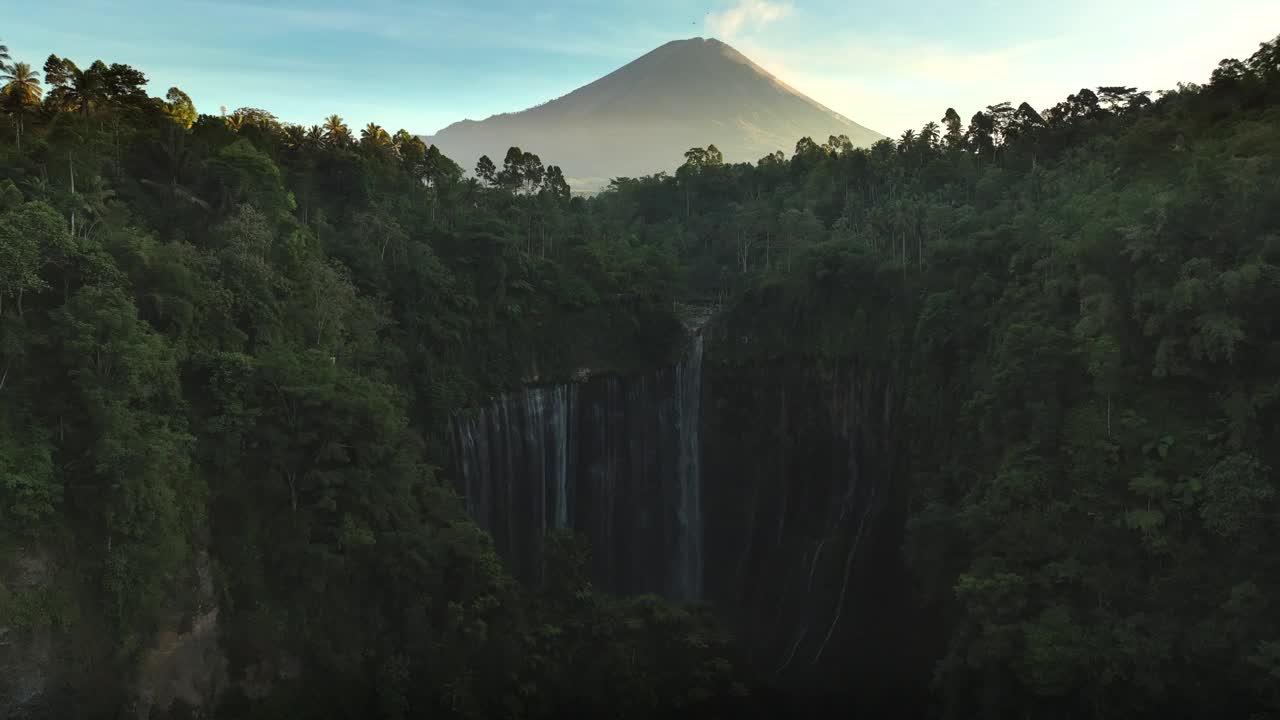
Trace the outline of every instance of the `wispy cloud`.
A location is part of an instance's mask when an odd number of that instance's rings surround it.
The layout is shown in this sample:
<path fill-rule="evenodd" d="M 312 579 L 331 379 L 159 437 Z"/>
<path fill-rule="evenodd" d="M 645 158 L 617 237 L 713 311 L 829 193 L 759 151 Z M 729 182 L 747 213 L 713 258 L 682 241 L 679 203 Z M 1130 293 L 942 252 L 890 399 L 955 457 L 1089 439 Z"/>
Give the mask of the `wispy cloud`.
<path fill-rule="evenodd" d="M 1045 109 L 1080 88 L 1109 84 L 1135 85 L 1148 90 L 1169 89 L 1180 81 L 1204 82 L 1220 58 L 1247 56 L 1280 20 L 1280 6 L 1272 0 L 1238 0 L 1206 17 L 1199 10 L 1199 0 L 1136 0 L 1142 7 L 1125 7 L 1123 17 L 1109 3 L 1088 0 L 1084 17 L 1037 33 L 1010 34 L 973 43 L 949 36 L 895 32 L 839 31 L 782 37 L 771 33 L 743 37 L 734 46 L 783 81 L 855 121 L 891 136 L 940 117 L 943 109 L 954 106 L 963 116 L 999 101 L 1024 102 Z M 797 24 L 808 25 L 813 19 L 807 17 Z"/>
<path fill-rule="evenodd" d="M 722 40 L 728 40 L 738 37 L 744 30 L 757 31 L 792 14 L 795 8 L 788 2 L 772 2 L 768 0 L 739 0 L 737 5 L 723 11 L 711 13 L 706 17 L 705 24 L 708 31 Z"/>
<path fill-rule="evenodd" d="M 909 127 L 918 127 L 929 119 L 937 120 L 948 105 L 971 110 L 1002 100 L 1042 100 L 1017 93 L 996 97 L 1013 89 L 1036 86 L 1027 75 L 1052 53 L 1055 43 L 1048 40 L 977 49 L 958 48 L 917 38 L 857 33 L 843 33 L 801 45 L 789 44 L 781 46 L 751 38 L 740 42 L 737 48 L 792 87 L 855 121 L 885 134 L 895 134 Z"/>

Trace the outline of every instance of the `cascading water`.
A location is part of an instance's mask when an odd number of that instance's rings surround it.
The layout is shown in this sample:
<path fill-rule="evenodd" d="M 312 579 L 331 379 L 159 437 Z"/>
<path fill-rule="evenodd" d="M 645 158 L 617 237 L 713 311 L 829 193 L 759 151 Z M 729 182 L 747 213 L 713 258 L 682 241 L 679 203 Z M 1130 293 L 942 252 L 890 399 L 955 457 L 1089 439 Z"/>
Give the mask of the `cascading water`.
<path fill-rule="evenodd" d="M 517 576 L 532 580 L 540 574 L 542 537 L 549 528 L 572 528 L 587 536 L 593 551 L 593 574 L 597 583 L 617 593 L 658 593 L 676 601 L 701 598 L 703 582 L 703 530 L 701 456 L 702 337 L 695 329 L 687 354 L 680 363 L 643 376 L 599 378 L 577 383 L 527 389 L 499 396 L 488 405 L 459 413 L 454 422 L 459 482 L 470 515 L 493 537 L 498 550 Z"/>
<path fill-rule="evenodd" d="M 687 359 L 676 367 L 676 378 L 678 435 L 681 442 L 679 451 L 678 487 L 680 492 L 679 513 L 679 533 L 677 537 L 677 563 L 673 595 L 679 599 L 688 600 L 699 599 L 702 594 L 703 568 L 703 546 L 701 454 L 701 420 L 703 337 L 698 332 L 694 335 Z"/>
<path fill-rule="evenodd" d="M 902 488 L 896 481 L 903 473 L 898 418 L 903 401 L 892 366 L 853 359 L 826 364 L 806 358 L 741 359 L 751 356 L 750 337 L 715 325 L 711 359 L 704 365 L 702 323 L 693 324 L 690 345 L 681 363 L 640 376 L 602 378 L 511 393 L 457 416 L 458 478 L 472 516 L 492 534 L 499 552 L 518 578 L 539 579 L 543 536 L 550 527 L 571 528 L 587 537 L 592 549 L 592 578 L 599 588 L 618 594 L 658 593 L 672 600 L 710 602 L 750 652 L 754 666 L 780 684 L 818 689 L 855 675 L 862 695 L 890 692 L 902 678 L 919 671 L 902 641 L 909 579 L 901 567 Z"/>

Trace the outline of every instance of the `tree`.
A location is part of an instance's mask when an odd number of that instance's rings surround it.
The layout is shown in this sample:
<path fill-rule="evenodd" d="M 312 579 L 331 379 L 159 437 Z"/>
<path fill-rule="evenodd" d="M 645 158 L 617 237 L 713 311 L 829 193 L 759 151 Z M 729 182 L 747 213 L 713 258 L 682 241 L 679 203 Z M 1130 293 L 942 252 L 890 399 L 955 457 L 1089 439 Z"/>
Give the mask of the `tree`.
<path fill-rule="evenodd" d="M 0 67 L 0 82 L 4 82 L 0 90 L 7 99 L 23 107 L 29 107 L 38 104 L 42 95 L 38 74 L 26 63 L 18 62 Z"/>
<path fill-rule="evenodd" d="M 1248 74 L 1248 67 L 1238 59 L 1222 59 L 1211 75 L 1211 83 L 1217 86 L 1235 85 L 1242 81 Z"/>
<path fill-rule="evenodd" d="M 305 128 L 299 125 L 290 125 L 284 128 L 284 138 L 286 146 L 290 150 L 296 152 L 300 151 L 309 144 Z"/>
<path fill-rule="evenodd" d="M 476 177 L 491 186 L 497 183 L 497 171 L 496 167 L 492 161 L 487 155 L 482 155 L 478 161 L 475 170 Z"/>
<path fill-rule="evenodd" d="M 230 117 L 234 122 L 234 127 L 238 130 L 250 127 L 277 133 L 282 128 L 278 119 L 274 114 L 259 108 L 244 107 L 236 109 Z"/>
<path fill-rule="evenodd" d="M 27 203 L 0 215 L 0 247 L 5 248 L 0 254 L 0 317 L 4 316 L 5 298 L 13 298 L 17 315 L 23 315 L 23 295 L 48 287 L 40 272 L 52 248 L 65 245 L 65 223 L 55 210 L 42 202 Z"/>
<path fill-rule="evenodd" d="M 458 164 L 441 153 L 437 146 L 431 145 L 422 152 L 421 164 L 416 168 L 420 178 L 424 178 L 429 186 L 433 188 L 438 188 L 457 183 L 463 175 L 463 170 Z M 422 144 L 421 139 L 414 137 L 414 142 L 418 145 Z"/>
<path fill-rule="evenodd" d="M 696 172 L 700 172 L 707 168 L 719 166 L 723 164 L 723 156 L 717 147 L 713 144 L 705 148 L 694 147 L 684 153 L 685 165 Z"/>
<path fill-rule="evenodd" d="M 908 153 L 915 149 L 916 141 L 916 136 L 915 131 L 911 129 L 907 129 L 901 136 L 898 143 L 898 150 L 902 153 Z"/>
<path fill-rule="evenodd" d="M 944 137 L 945 143 L 948 149 L 959 149 L 962 145 L 964 137 L 964 133 L 961 119 L 958 113 L 952 108 L 948 108 L 945 113 L 942 119 L 943 125 L 946 128 Z"/>
<path fill-rule="evenodd" d="M 1011 103 L 1007 101 L 987 106 L 985 113 L 991 117 L 993 136 L 997 145 L 1003 145 L 1008 127 L 1016 111 L 1012 108 Z"/>
<path fill-rule="evenodd" d="M 367 147 L 376 149 L 383 148 L 387 148 L 391 146 L 391 137 L 382 127 L 374 123 L 370 122 L 361 130 L 361 143 Z"/>
<path fill-rule="evenodd" d="M 511 146 L 508 150 L 504 159 L 502 170 L 498 172 L 496 178 L 498 186 L 513 192 L 520 188 L 524 182 L 525 154 L 519 147 Z"/>
<path fill-rule="evenodd" d="M 1266 79 L 1274 81 L 1275 77 L 1280 74 L 1280 35 L 1271 40 L 1259 44 L 1259 49 L 1248 59 L 1248 68 Z"/>
<path fill-rule="evenodd" d="M 20 151 L 22 145 L 21 141 L 24 127 L 23 119 L 29 109 L 39 104 L 42 92 L 37 74 L 27 63 L 20 62 L 10 65 L 0 63 L 0 82 L 4 83 L 0 90 L 0 97 L 6 110 L 13 119 L 15 132 L 15 146 Z"/>
<path fill-rule="evenodd" d="M 1138 92 L 1137 88 L 1122 86 L 1101 86 L 1096 90 L 1100 108 L 1107 112 L 1118 114 L 1131 107 Z"/>
<path fill-rule="evenodd" d="M 170 87 L 166 94 L 166 100 L 163 106 L 166 114 L 185 129 L 190 129 L 198 115 L 191 99 L 185 92 L 176 87 Z"/>
<path fill-rule="evenodd" d="M 830 136 L 823 147 L 824 151 L 832 155 L 839 155 L 853 151 L 853 146 L 851 141 L 845 133 L 838 136 Z"/>
<path fill-rule="evenodd" d="M 131 106 L 136 107 L 144 107 L 150 102 L 144 87 L 149 82 L 142 72 L 128 65 L 113 63 L 102 72 L 102 81 L 107 101 L 121 107 Z"/>
<path fill-rule="evenodd" d="M 936 122 L 930 121 L 922 127 L 920 134 L 920 139 L 925 148 L 931 150 L 937 147 L 940 137 L 940 131 L 939 126 Z"/>
<path fill-rule="evenodd" d="M 570 198 L 571 190 L 560 168 L 555 165 L 551 165 L 546 168 L 545 178 L 542 187 L 542 191 L 563 202 L 567 202 Z"/>
<path fill-rule="evenodd" d="M 994 160 L 997 143 L 995 118 L 989 112 L 979 111 L 971 119 L 969 127 L 966 133 L 970 143 L 970 149 L 979 157 L 986 157 Z"/>
<path fill-rule="evenodd" d="M 345 124 L 341 117 L 335 114 L 330 116 L 324 121 L 323 126 L 326 140 L 331 146 L 338 147 L 343 147 L 350 144 L 352 137 L 349 127 Z"/>
<path fill-rule="evenodd" d="M 541 185 L 545 176 L 545 169 L 541 159 L 538 155 L 528 152 L 524 152 L 521 161 L 521 170 L 520 175 L 523 179 L 522 188 L 527 193 L 535 193 Z"/>
<path fill-rule="evenodd" d="M 100 60 L 95 61 L 86 69 L 79 68 L 73 61 L 51 54 L 44 64 L 45 82 L 49 87 L 46 100 L 56 109 L 67 109 L 78 108 L 81 114 L 88 114 L 94 107 L 104 104 L 141 106 L 148 101 L 144 87 L 147 83 L 146 75 L 128 65 L 118 64 L 107 65 Z"/>
<path fill-rule="evenodd" d="M 56 109 L 78 109 L 81 114 L 87 115 L 94 104 L 102 101 L 106 94 L 107 66 L 101 61 L 96 61 L 88 68 L 82 71 L 73 61 L 51 54 L 44 64 L 45 82 L 49 87 L 47 101 Z"/>

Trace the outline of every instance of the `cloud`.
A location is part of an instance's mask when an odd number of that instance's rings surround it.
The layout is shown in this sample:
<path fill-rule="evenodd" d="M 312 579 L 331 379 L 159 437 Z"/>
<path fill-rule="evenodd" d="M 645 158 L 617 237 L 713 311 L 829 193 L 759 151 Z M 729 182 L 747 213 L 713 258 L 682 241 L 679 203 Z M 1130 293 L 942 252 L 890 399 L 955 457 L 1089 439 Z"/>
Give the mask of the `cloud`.
<path fill-rule="evenodd" d="M 709 32 L 723 40 L 732 39 L 745 29 L 758 30 L 790 15 L 795 8 L 788 2 L 772 2 L 768 0 L 739 0 L 737 5 L 726 10 L 708 14 L 705 25 Z"/>
<path fill-rule="evenodd" d="M 736 44 L 741 51 L 784 82 L 835 111 L 878 132 L 893 136 L 908 128 L 917 128 L 929 120 L 938 120 L 948 105 L 965 112 L 1002 100 L 1038 102 L 1057 95 L 1058 89 L 1050 85 L 1044 98 L 1024 95 L 1026 88 L 1040 89 L 1033 74 L 1044 70 L 1038 61 L 1054 57 L 1055 40 L 1043 40 L 976 49 L 955 48 L 929 39 L 885 34 L 839 33 L 801 44 L 777 45 L 748 38 Z"/>
<path fill-rule="evenodd" d="M 1273 0 L 1232 0 L 1205 16 L 1202 0 L 1134 0 L 1124 3 L 1105 0 L 1084 0 L 1072 9 L 1072 16 L 1030 31 L 1004 33 L 1002 37 L 976 40 L 917 32 L 817 29 L 788 38 L 775 35 L 741 39 L 734 46 L 783 81 L 853 120 L 891 136 L 940 118 L 942 109 L 954 107 L 966 118 L 977 109 L 1001 101 L 1028 102 L 1034 107 L 1045 109 L 1082 87 L 1122 84 L 1149 90 L 1170 89 L 1179 81 L 1205 82 L 1221 57 L 1247 57 L 1280 21 L 1280 5 Z"/>

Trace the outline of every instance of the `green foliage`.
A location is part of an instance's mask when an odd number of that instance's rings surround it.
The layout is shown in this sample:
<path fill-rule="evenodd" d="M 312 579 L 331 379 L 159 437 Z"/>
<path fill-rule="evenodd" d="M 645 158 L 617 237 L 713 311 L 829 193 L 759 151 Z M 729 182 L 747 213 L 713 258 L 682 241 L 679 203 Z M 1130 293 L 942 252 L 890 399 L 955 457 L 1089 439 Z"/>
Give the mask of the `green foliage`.
<path fill-rule="evenodd" d="M 542 666 L 523 652 L 535 629 L 567 621 L 513 581 L 438 469 L 449 465 L 449 419 L 460 408 L 531 379 L 566 379 L 585 368 L 603 372 L 648 367 L 673 353 L 681 331 L 671 306 L 679 273 L 666 246 L 617 234 L 571 195 L 560 169 L 514 148 L 494 188 L 481 188 L 440 152 L 407 133 L 366 126 L 358 143 L 337 115 L 312 129 L 284 125 L 264 109 L 242 108 L 226 118 L 197 115 L 188 95 L 173 87 L 163 99 L 145 97 L 146 78 L 128 66 L 50 57 L 45 66 L 47 96 L 0 152 L 14 160 L 0 175 L 0 535 L 6 560 L 36 546 L 67 569 L 3 598 L 4 625 L 17 633 L 46 629 L 73 637 L 87 666 L 82 697 L 94 697 L 89 682 L 133 687 L 133 670 L 157 637 L 217 605 L 220 640 L 233 664 L 226 716 L 354 717 L 552 715 L 576 697 L 568 666 Z M 658 606 L 633 609 L 651 632 L 629 632 L 616 652 L 701 628 L 703 620 L 665 618 Z M 639 673 L 627 677 L 624 702 L 651 708 L 664 690 Z M 583 628 L 584 663 L 608 643 Z M 614 598 L 597 598 L 614 626 L 625 612 Z M 269 698 L 256 696 L 250 676 L 272 688 Z M 646 667 L 665 669 L 673 657 L 648 657 Z M 76 710 L 88 716 L 119 710 L 89 705 Z"/>
<path fill-rule="evenodd" d="M 652 596 L 618 599 L 594 591 L 588 578 L 589 547 L 570 531 L 551 531 L 546 538 L 544 584 L 537 597 L 530 631 L 523 636 L 524 652 L 543 683 L 551 683 L 549 695 L 560 707 L 538 707 L 536 695 L 525 712 L 569 712 L 625 718 L 645 718 L 675 712 L 698 711 L 713 699 L 747 696 L 736 666 L 738 662 L 727 633 L 706 606 L 671 606 Z M 527 679 L 521 683 L 522 693 L 542 687 Z"/>
<path fill-rule="evenodd" d="M 190 96 L 177 87 L 170 87 L 165 97 L 164 112 L 185 129 L 189 129 L 198 117 L 198 113 Z"/>
<path fill-rule="evenodd" d="M 1280 517 L 1275 471 L 1280 455 L 1276 322 L 1280 188 L 1280 88 L 1272 66 L 1277 40 L 1249 61 L 1225 63 L 1209 86 L 1186 87 L 1153 100 L 1129 87 L 1085 89 L 1045 112 L 1000 103 L 975 114 L 967 130 L 950 109 L 941 143 L 936 125 L 863 151 L 804 139 L 789 162 L 767 157 L 754 165 L 702 167 L 697 150 L 676 176 L 617 183 L 600 204 L 627 219 L 633 234 L 674 236 L 682 263 L 726 267 L 736 300 L 719 319 L 710 362 L 748 367 L 803 359 L 827 368 L 848 361 L 883 372 L 906 399 L 896 430 L 906 433 L 912 477 L 905 548 L 924 609 L 945 627 L 933 676 L 938 701 L 947 717 L 1114 717 L 1277 713 L 1274 649 L 1280 566 L 1266 539 Z M 766 243 L 807 235 L 780 263 Z"/>
<path fill-rule="evenodd" d="M 553 536 L 545 588 L 518 586 L 444 479 L 451 413 L 501 389 L 594 371 L 632 371 L 668 360 L 682 332 L 671 305 L 679 296 L 734 301 L 716 326 L 725 362 L 757 364 L 791 354 L 831 367 L 853 358 L 903 389 L 912 478 L 906 554 L 931 611 L 944 620 L 934 689 L 949 716 L 1134 716 L 1214 704 L 1224 716 L 1278 711 L 1280 567 L 1267 542 L 1280 514 L 1274 468 L 1280 467 L 1280 328 L 1272 319 L 1280 298 L 1280 55 L 1273 41 L 1248 60 L 1223 62 L 1207 86 L 1184 86 L 1157 99 L 1123 86 L 1083 89 L 1046 111 L 1001 102 L 976 112 L 966 129 L 959 113 L 868 149 L 807 138 L 754 164 L 726 164 L 715 146 L 692 149 L 675 175 L 619 179 L 596 199 L 572 198 L 561 171 L 517 147 L 467 180 L 455 163 L 406 133 L 366 126 L 359 143 L 338 115 L 304 130 L 256 108 L 200 117 L 181 90 L 150 99 L 144 75 L 126 65 L 47 59 L 44 100 L 25 89 L 0 185 L 0 537 L 46 545 L 68 569 L 39 590 L 7 596 L 0 610 L 26 628 L 57 627 L 74 634 L 121 688 L 157 633 L 214 602 L 234 678 L 221 711 L 225 717 L 553 717 L 563 709 L 642 718 L 742 692 L 730 642 L 705 608 L 602 596 L 585 581 L 586 548 Z M 213 571 L 212 596 L 196 580 L 206 551 Z"/>
<path fill-rule="evenodd" d="M 62 490 L 52 462 L 51 447 L 47 438 L 23 438 L 12 428 L 4 428 L 5 432 L 0 439 L 0 524 L 11 531 L 26 535 L 37 535 L 53 517 L 61 500 Z"/>

